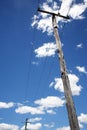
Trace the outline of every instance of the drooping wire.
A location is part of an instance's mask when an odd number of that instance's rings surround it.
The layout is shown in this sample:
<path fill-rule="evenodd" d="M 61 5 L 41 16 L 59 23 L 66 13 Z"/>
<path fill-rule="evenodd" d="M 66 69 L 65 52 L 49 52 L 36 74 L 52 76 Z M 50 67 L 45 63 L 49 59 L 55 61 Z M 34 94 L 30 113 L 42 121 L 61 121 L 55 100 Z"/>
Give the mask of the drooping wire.
<path fill-rule="evenodd" d="M 50 65 L 48 69 L 46 76 L 44 78 L 45 79 L 45 82 L 43 84 L 42 92 L 41 95 L 45 96 L 46 93 L 46 94 L 49 88 L 49 85 L 48 82 L 50 78 L 52 76 L 52 71 L 55 69 L 53 67 L 54 67 L 54 63 L 56 62 L 54 61 L 54 57 L 51 63 L 50 63 Z M 49 59 L 47 63 L 49 62 Z M 46 88 L 46 87 L 48 87 Z M 48 85 L 48 86 L 47 85 Z M 44 90 L 45 90 L 45 91 Z"/>
<path fill-rule="evenodd" d="M 27 84 L 25 88 L 25 101 L 27 99 L 29 95 L 29 91 L 31 88 L 30 89 L 31 86 L 30 81 L 31 83 L 31 78 L 32 66 L 31 68 L 32 65 L 34 52 L 35 48 L 36 36 L 36 29 L 32 27 L 33 32 L 32 30 L 33 33 L 32 36 L 33 34 L 32 41 L 34 42 L 29 43 L 29 53 L 30 51 L 29 55 L 30 53 L 29 57 L 28 66 L 27 79 Z M 35 14 L 38 15 L 38 13 L 37 8 L 38 10 L 39 2 L 41 0 L 38 0 L 37 3 L 37 5 Z"/>
<path fill-rule="evenodd" d="M 42 91 L 42 87 L 44 80 L 44 76 L 46 68 L 47 58 L 46 56 L 43 60 L 43 64 L 40 66 L 42 66 L 40 71 L 39 78 L 37 82 L 37 88 L 35 94 L 37 99 L 39 93 L 40 96 L 42 92 L 40 91 Z"/>
<path fill-rule="evenodd" d="M 28 66 L 27 79 L 27 83 L 25 84 L 27 84 L 25 88 L 25 100 L 27 100 L 28 96 L 28 92 L 30 88 L 30 81 L 31 71 L 31 67 L 33 54 L 33 46 L 34 45 L 30 44 L 29 51 L 30 56 L 29 57 Z"/>
<path fill-rule="evenodd" d="M 44 90 L 44 88 L 41 87 L 42 85 L 42 83 L 45 84 L 43 86 L 46 85 L 47 82 L 48 82 L 48 79 L 50 79 L 48 78 L 50 75 L 52 71 L 51 67 L 52 68 L 53 65 L 53 62 L 52 61 L 49 69 L 47 74 L 47 76 L 45 76 L 46 79 L 45 81 L 43 80 L 44 73 L 46 68 L 46 64 L 48 62 L 48 57 L 45 58 L 45 60 L 44 60 L 43 69 L 41 70 L 40 78 L 38 82 L 38 89 L 37 89 L 37 92 L 35 93 L 40 92 L 40 94 L 42 95 L 42 93 L 45 93 L 46 90 L 45 91 L 42 91 L 42 92 L 40 91 L 41 89 Z M 54 0 L 52 4 L 52 9 L 54 5 Z M 47 78 L 46 77 L 47 77 Z M 44 81 L 44 82 L 43 82 Z M 49 87 L 49 86 L 48 87 Z"/>
<path fill-rule="evenodd" d="M 38 88 L 37 89 L 40 89 L 41 83 L 42 82 L 42 77 L 43 75 L 42 75 L 42 72 L 44 72 L 44 70 L 45 68 L 44 67 L 47 61 L 46 61 L 47 59 L 44 60 L 44 64 L 41 71 L 40 78 L 38 82 Z M 30 62 L 30 68 L 31 68 L 32 55 L 34 48 L 31 49 L 31 56 L 30 57 L 31 57 L 29 62 Z M 40 0 L 38 0 L 37 9 L 39 7 L 40 4 L 39 2 L 40 2 Z M 64 27 L 66 24 L 64 22 L 63 29 L 64 29 Z M 34 30 L 34 35 L 37 35 L 35 34 L 35 30 Z M 34 44 L 31 46 L 34 47 Z M 30 73 L 28 77 L 30 77 Z M 35 38 L 35 36 L 34 37 Z M 34 41 L 36 41 L 34 40 Z M 54 3 L 53 3 L 54 4 Z M 34 28 L 35 29 L 35 28 Z M 30 79 L 30 78 L 29 78 Z M 30 81 L 29 81 L 30 82 Z M 27 91 L 28 92 L 28 91 Z M 36 95 L 36 94 L 35 95 Z"/>

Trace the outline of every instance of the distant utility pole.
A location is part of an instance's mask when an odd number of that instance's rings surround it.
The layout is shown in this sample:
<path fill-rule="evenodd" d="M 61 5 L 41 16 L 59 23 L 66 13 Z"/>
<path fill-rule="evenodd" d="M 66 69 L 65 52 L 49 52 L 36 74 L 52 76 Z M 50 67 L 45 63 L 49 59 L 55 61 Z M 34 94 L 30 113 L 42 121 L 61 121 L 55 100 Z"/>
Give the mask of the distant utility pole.
<path fill-rule="evenodd" d="M 25 125 L 25 130 L 29 130 L 27 128 L 27 123 L 29 123 L 28 120 L 28 118 L 26 118 Z"/>
<path fill-rule="evenodd" d="M 71 91 L 69 79 L 66 67 L 64 56 L 62 49 L 62 47 L 59 36 L 58 31 L 56 19 L 56 16 L 63 17 L 61 18 L 69 19 L 68 15 L 67 17 L 62 15 L 59 13 L 57 14 L 50 12 L 38 9 L 38 11 L 49 14 L 53 15 L 52 16 L 52 22 L 54 33 L 57 46 L 58 51 L 58 55 L 60 66 L 61 76 L 64 88 L 65 97 L 66 101 L 66 105 L 68 114 L 69 122 L 71 130 L 80 130 L 78 121 L 75 108 L 72 96 L 72 92 Z"/>

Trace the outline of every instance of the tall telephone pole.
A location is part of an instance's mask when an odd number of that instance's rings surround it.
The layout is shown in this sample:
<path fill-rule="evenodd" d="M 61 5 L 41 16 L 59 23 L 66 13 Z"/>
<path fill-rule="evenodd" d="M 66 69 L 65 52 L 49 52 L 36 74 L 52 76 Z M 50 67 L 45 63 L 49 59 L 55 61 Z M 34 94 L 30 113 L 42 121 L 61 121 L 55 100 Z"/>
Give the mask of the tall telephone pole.
<path fill-rule="evenodd" d="M 66 101 L 66 106 L 68 114 L 69 121 L 70 127 L 71 130 L 80 130 L 78 121 L 75 108 L 74 102 L 72 97 L 72 93 L 71 91 L 69 79 L 66 67 L 64 56 L 62 49 L 62 48 L 58 32 L 57 24 L 56 20 L 56 16 L 58 16 L 64 18 L 69 19 L 68 15 L 67 17 L 63 16 L 59 13 L 57 14 L 50 12 L 38 9 L 38 11 L 49 14 L 53 15 L 52 16 L 52 22 L 54 33 L 55 38 L 58 51 L 58 55 L 60 66 L 61 76 L 64 88 L 65 97 Z"/>

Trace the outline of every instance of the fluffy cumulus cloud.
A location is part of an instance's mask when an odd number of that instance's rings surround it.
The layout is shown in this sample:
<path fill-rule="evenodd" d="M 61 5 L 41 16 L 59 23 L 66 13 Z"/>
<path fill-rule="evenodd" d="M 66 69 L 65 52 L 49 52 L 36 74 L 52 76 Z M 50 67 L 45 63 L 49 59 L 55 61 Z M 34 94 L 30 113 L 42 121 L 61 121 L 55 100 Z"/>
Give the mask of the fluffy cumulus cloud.
<path fill-rule="evenodd" d="M 44 124 L 44 128 L 45 127 L 49 129 L 54 127 L 55 123 L 53 122 L 49 124 Z"/>
<path fill-rule="evenodd" d="M 40 123 L 32 124 L 28 123 L 27 125 L 27 129 L 32 130 L 40 130 L 42 126 L 42 124 Z M 24 125 L 21 129 L 21 130 L 25 130 L 25 129 Z"/>
<path fill-rule="evenodd" d="M 35 107 L 27 106 L 20 106 L 17 108 L 15 110 L 16 113 L 23 114 L 29 113 L 33 115 L 49 113 L 47 114 L 55 114 L 54 110 L 52 109 L 55 108 L 62 107 L 64 105 L 65 101 L 66 100 L 62 100 L 61 98 L 54 96 L 47 96 L 49 97 L 39 99 L 35 101 L 34 100 L 34 105 L 37 105 Z"/>
<path fill-rule="evenodd" d="M 74 0 L 62 0 L 61 7 L 59 11 L 59 12 L 65 16 L 67 15 L 71 5 L 72 5 L 72 1 Z"/>
<path fill-rule="evenodd" d="M 79 4 L 74 4 L 71 9 L 69 15 L 74 19 L 83 19 L 84 18 L 83 14 L 85 11 L 87 7 L 86 3 L 81 3 Z"/>
<path fill-rule="evenodd" d="M 55 129 L 57 130 L 70 130 L 70 127 L 69 126 L 65 127 L 67 126 L 59 128 Z"/>
<path fill-rule="evenodd" d="M 33 115 L 36 114 L 44 114 L 43 108 L 42 110 L 40 107 L 36 107 L 26 106 L 20 106 L 22 107 L 18 107 L 15 111 L 16 113 L 23 114 L 29 113 Z"/>
<path fill-rule="evenodd" d="M 61 1 L 61 5 L 60 10 L 57 2 L 53 2 L 55 3 L 53 4 L 52 5 L 53 1 L 51 0 L 47 0 L 47 2 L 45 2 L 41 5 L 41 9 L 52 12 L 58 13 L 59 10 L 59 13 L 65 16 L 68 14 L 69 11 L 69 16 L 73 19 L 83 19 L 85 16 L 83 14 L 87 8 L 87 0 L 83 0 L 85 1 L 81 3 L 78 3 L 78 4 L 74 2 L 73 6 L 72 3 L 73 0 L 59 0 Z M 35 25 L 37 29 L 42 31 L 43 32 L 47 32 L 48 35 L 51 35 L 53 31 L 52 26 L 52 17 L 48 14 L 43 13 L 39 13 L 39 14 L 38 16 L 34 15 L 33 19 L 32 17 L 32 22 L 31 26 L 34 27 Z M 61 21 L 64 22 L 65 22 L 62 18 L 58 18 L 57 22 Z"/>
<path fill-rule="evenodd" d="M 84 0 L 84 2 L 87 6 L 87 0 Z"/>
<path fill-rule="evenodd" d="M 70 74 L 68 75 L 69 77 L 70 83 L 73 96 L 74 95 L 80 95 L 81 89 L 82 91 L 82 86 L 80 85 L 78 85 L 79 79 L 75 74 Z M 61 78 L 55 78 L 53 82 L 50 83 L 50 87 L 54 87 L 56 91 L 57 90 L 61 92 L 65 92 L 64 91 L 62 80 Z"/>
<path fill-rule="evenodd" d="M 76 68 L 79 72 L 87 74 L 87 72 L 84 66 L 80 67 L 82 66 L 76 66 Z"/>
<path fill-rule="evenodd" d="M 54 110 L 50 109 L 46 111 L 48 112 L 46 113 L 51 114 L 56 114 L 56 112 Z"/>
<path fill-rule="evenodd" d="M 60 10 L 61 14 L 67 15 L 69 10 L 69 16 L 70 16 L 74 19 L 83 19 L 84 17 L 83 13 L 84 13 L 87 8 L 87 0 L 85 0 L 81 3 L 78 3 L 78 4 L 74 2 L 73 4 L 73 0 L 62 0 L 62 2 Z M 64 12 L 64 10 L 65 10 L 65 11 Z"/>
<path fill-rule="evenodd" d="M 0 123 L 0 130 L 19 130 L 19 127 L 16 125 L 3 123 Z"/>
<path fill-rule="evenodd" d="M 0 109 L 5 108 L 10 108 L 14 106 L 14 103 L 12 102 L 7 102 L 9 103 L 4 102 L 0 102 Z"/>
<path fill-rule="evenodd" d="M 57 44 L 51 43 L 44 43 L 42 46 L 36 49 L 35 50 L 36 57 L 44 57 L 49 56 L 47 57 L 51 56 L 54 56 L 57 48 L 56 45 Z"/>
<path fill-rule="evenodd" d="M 39 20 L 35 19 L 38 18 L 38 19 L 40 18 L 36 17 L 36 14 L 33 18 L 32 28 L 33 27 L 36 25 L 37 29 L 42 31 L 43 33 L 46 32 L 49 34 L 47 35 L 51 35 L 53 31 L 52 28 L 52 18 L 49 16 L 50 17 L 45 17 L 45 14 L 44 15 L 45 18 L 43 18 Z"/>
<path fill-rule="evenodd" d="M 87 114 L 81 113 L 79 117 L 78 118 L 79 121 L 83 123 L 86 123 L 87 125 Z"/>
<path fill-rule="evenodd" d="M 65 101 L 58 97 L 54 96 L 49 96 L 46 98 L 41 98 L 40 100 L 36 100 L 35 103 L 36 104 L 40 105 L 42 107 L 47 109 L 50 108 L 60 107 L 64 105 Z"/>
<path fill-rule="evenodd" d="M 38 122 L 36 121 L 41 121 L 43 119 L 39 117 L 35 117 L 37 118 L 30 118 L 28 121 L 31 123 Z"/>

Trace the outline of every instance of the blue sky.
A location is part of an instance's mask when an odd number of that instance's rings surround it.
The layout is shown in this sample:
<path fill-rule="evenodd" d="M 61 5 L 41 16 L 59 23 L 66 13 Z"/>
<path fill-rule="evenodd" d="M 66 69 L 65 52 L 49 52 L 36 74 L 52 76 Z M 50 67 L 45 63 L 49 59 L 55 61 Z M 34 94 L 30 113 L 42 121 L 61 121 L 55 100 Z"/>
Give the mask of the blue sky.
<path fill-rule="evenodd" d="M 60 70 L 59 63 L 56 51 L 57 50 L 53 33 L 52 22 L 51 16 L 49 15 L 38 12 L 37 11 L 38 6 L 45 10 L 50 11 L 57 13 L 59 12 L 66 17 L 67 13 L 70 17 L 71 20 L 67 21 L 58 17 L 57 18 L 58 29 L 66 62 L 69 78 L 71 84 L 71 88 L 80 127 L 81 130 L 87 130 L 87 105 L 86 101 L 87 97 L 87 62 L 86 58 L 87 42 L 87 0 L 41 0 L 37 1 L 27 0 L 4 0 L 0 2 L 0 63 L 0 130 L 24 130 L 24 123 L 27 117 L 29 121 L 28 125 L 28 129 L 33 130 L 70 130 L 69 126 L 66 107 L 65 102 L 64 92 L 60 74 Z"/>

